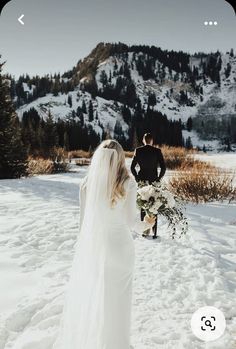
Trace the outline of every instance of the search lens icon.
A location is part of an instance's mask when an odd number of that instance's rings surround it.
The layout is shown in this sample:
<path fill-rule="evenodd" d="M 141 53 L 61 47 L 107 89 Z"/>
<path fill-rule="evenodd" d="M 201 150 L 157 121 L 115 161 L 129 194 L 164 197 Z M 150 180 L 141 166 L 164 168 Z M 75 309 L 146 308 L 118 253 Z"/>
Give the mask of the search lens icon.
<path fill-rule="evenodd" d="M 224 333 L 226 326 L 226 321 L 224 315 L 221 310 L 211 306 L 206 306 L 196 310 L 192 316 L 191 323 L 191 328 L 194 335 L 198 338 L 206 342 L 213 341 L 221 337 Z"/>
<path fill-rule="evenodd" d="M 205 322 L 205 326 L 213 327 L 212 326 L 211 321 L 210 320 L 206 320 Z"/>

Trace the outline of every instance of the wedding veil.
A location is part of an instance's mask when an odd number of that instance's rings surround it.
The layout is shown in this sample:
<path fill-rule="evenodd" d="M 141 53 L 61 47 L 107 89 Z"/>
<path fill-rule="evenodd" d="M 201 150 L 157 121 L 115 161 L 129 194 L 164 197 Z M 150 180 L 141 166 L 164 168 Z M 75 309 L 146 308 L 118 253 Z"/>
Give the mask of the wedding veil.
<path fill-rule="evenodd" d="M 53 349 L 92 349 L 103 348 L 104 306 L 104 289 L 105 265 L 108 242 L 109 225 L 106 224 L 112 209 L 110 204 L 111 200 L 113 184 L 116 179 L 118 156 L 116 149 L 105 148 L 100 146 L 95 152 L 91 162 L 88 175 L 82 184 L 81 192 L 84 190 L 86 199 L 85 202 L 84 217 L 81 217 L 82 221 L 79 235 L 75 249 L 75 253 L 65 299 L 65 303 L 57 341 Z"/>

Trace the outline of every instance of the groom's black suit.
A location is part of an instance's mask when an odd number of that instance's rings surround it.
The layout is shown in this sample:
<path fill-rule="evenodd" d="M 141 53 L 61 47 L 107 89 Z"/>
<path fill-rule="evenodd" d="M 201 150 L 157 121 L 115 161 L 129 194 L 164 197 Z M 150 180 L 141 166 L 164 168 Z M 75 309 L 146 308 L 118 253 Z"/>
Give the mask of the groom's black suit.
<path fill-rule="evenodd" d="M 131 171 L 135 178 L 137 182 L 140 181 L 148 181 L 150 184 L 155 181 L 159 181 L 165 174 L 166 168 L 163 156 L 161 150 L 150 145 L 146 145 L 136 149 L 132 160 L 131 167 Z M 157 229 L 157 220 L 153 229 L 154 235 L 156 235 Z M 145 213 L 142 209 L 141 212 L 141 219 L 143 220 Z M 136 171 L 136 166 L 139 165 L 139 172 Z M 161 170 L 158 176 L 158 166 Z"/>

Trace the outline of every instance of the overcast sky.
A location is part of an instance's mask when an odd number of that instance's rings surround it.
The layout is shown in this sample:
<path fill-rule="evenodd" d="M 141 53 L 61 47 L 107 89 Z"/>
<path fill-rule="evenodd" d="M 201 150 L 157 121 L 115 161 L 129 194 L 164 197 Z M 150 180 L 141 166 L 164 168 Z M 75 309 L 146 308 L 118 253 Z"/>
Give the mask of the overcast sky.
<path fill-rule="evenodd" d="M 236 49 L 236 18 L 232 7 L 223 0 L 115 0 L 13 0 L 4 7 L 0 21 L 0 53 L 7 62 L 4 70 L 16 76 L 23 73 L 36 74 L 40 75 L 48 73 L 63 72 L 73 67 L 79 59 L 84 58 L 100 41 L 111 42 L 116 42 L 120 41 L 129 44 L 146 44 L 155 45 L 165 49 L 181 50 L 189 52 L 204 51 L 206 52 L 220 50 L 224 52 L 232 47 Z M 205 26 L 203 22 L 212 20 L 218 22 L 217 26 Z M 17 20 L 21 13 L 25 15 L 23 19 L 25 26 L 21 25 Z"/>

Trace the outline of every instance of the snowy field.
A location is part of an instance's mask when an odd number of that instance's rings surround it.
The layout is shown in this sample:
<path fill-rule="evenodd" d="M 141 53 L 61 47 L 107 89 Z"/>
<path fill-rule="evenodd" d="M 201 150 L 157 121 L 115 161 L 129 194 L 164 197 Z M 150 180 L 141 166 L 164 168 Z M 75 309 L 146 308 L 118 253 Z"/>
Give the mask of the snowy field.
<path fill-rule="evenodd" d="M 210 153 L 202 154 L 200 153 L 195 155 L 196 159 L 209 162 L 213 164 L 214 166 L 229 170 L 230 170 L 236 173 L 236 153 L 220 153 L 208 152 Z"/>
<path fill-rule="evenodd" d="M 172 241 L 164 220 L 159 222 L 159 234 L 161 238 L 157 240 L 145 239 L 134 234 L 136 249 L 136 268 L 134 284 L 132 338 L 133 349 L 236 349 L 236 222 L 236 204 L 216 203 L 204 205 L 187 205 L 187 215 L 189 219 L 190 229 L 187 237 Z M 39 176 L 30 179 L 0 181 L 0 220 L 1 224 L 0 245 L 0 349 L 51 349 L 58 326 L 63 304 L 63 296 L 73 255 L 79 224 L 79 191 L 80 179 L 86 174 L 86 168 L 81 168 L 75 173 Z M 221 309 L 225 314 L 227 326 L 224 336 L 216 342 L 206 344 L 195 338 L 191 332 L 190 319 L 195 310 L 204 305 L 212 305 Z M 228 168 L 236 164 L 235 159 L 223 155 L 222 159 L 217 161 Z"/>

